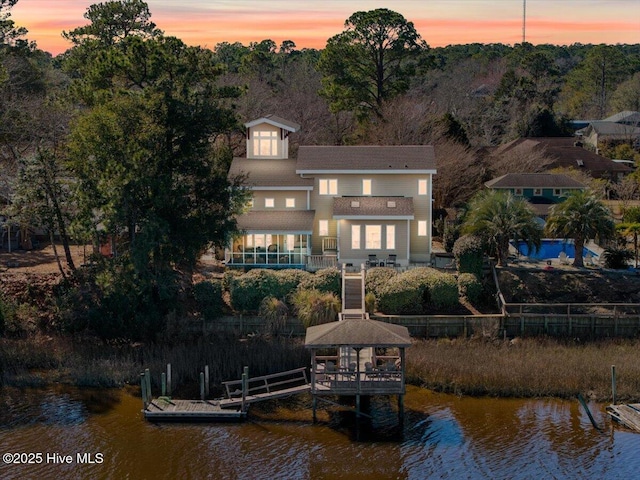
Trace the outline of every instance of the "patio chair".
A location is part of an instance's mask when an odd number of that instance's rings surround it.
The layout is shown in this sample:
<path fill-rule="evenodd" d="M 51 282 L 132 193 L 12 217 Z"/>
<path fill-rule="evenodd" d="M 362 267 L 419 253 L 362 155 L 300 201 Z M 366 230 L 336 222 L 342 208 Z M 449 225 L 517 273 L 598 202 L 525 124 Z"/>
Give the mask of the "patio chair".
<path fill-rule="evenodd" d="M 593 266 L 595 265 L 593 256 L 591 253 L 587 253 L 584 258 L 584 264 L 588 266 Z"/>
<path fill-rule="evenodd" d="M 558 256 L 558 258 L 561 264 L 566 265 L 568 265 L 570 262 L 568 257 L 566 253 L 564 252 L 560 252 Z"/>
<path fill-rule="evenodd" d="M 397 255 L 395 254 L 390 254 L 387 259 L 386 262 L 386 266 L 395 267 L 396 265 L 397 259 Z"/>
<path fill-rule="evenodd" d="M 368 256 L 368 260 L 366 261 L 366 265 L 369 267 L 375 267 L 379 265 L 379 261 L 376 255 L 374 254 L 372 254 Z"/>

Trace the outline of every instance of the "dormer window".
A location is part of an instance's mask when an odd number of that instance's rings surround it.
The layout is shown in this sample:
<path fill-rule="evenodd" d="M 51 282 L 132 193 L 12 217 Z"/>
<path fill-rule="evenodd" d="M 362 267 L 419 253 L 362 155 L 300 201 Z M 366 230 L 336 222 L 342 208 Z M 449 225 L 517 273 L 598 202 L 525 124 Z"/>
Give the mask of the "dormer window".
<path fill-rule="evenodd" d="M 278 156 L 278 131 L 254 130 L 251 133 L 252 152 L 254 157 L 273 157 Z"/>
<path fill-rule="evenodd" d="M 396 202 L 394 201 L 387 201 L 387 208 L 396 208 Z"/>

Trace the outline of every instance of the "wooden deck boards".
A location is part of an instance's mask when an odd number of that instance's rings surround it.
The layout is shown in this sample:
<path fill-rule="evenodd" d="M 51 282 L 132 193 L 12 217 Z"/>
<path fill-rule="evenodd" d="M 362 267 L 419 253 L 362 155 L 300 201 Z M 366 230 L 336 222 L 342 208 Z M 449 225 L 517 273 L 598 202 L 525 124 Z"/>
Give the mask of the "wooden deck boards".
<path fill-rule="evenodd" d="M 153 400 L 143 412 L 145 417 L 149 420 L 164 421 L 188 421 L 192 420 L 203 421 L 237 421 L 243 419 L 247 413 L 236 409 L 222 409 L 218 401 L 184 400 L 159 398 Z"/>
<path fill-rule="evenodd" d="M 640 404 L 620 404 L 616 405 L 609 405 L 606 409 L 610 416 L 619 423 L 637 432 L 640 432 Z"/>

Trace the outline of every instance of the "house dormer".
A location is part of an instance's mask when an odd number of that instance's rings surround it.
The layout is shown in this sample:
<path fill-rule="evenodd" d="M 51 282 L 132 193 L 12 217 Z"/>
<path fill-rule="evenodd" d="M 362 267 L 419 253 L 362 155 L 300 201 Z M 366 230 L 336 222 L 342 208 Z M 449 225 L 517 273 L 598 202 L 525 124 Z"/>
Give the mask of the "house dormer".
<path fill-rule="evenodd" d="M 297 124 L 273 115 L 267 115 L 267 116 L 254 120 L 245 124 L 247 135 L 247 158 L 252 159 L 284 159 L 288 158 L 288 134 L 297 132 L 301 127 Z"/>

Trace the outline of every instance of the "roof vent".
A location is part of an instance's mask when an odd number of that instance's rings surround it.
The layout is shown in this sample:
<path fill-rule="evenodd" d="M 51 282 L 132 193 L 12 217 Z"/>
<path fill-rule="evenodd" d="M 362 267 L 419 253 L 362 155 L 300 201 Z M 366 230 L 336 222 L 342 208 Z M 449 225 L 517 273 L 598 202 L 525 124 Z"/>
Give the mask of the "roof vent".
<path fill-rule="evenodd" d="M 579 167 L 584 167 L 584 163 L 583 160 L 579 159 L 577 159 L 576 162 Z"/>
<path fill-rule="evenodd" d="M 394 201 L 387 201 L 387 207 L 390 208 L 396 208 L 396 202 Z"/>
<path fill-rule="evenodd" d="M 354 208 L 359 208 L 360 206 L 360 202 L 358 201 L 351 201 L 351 207 Z"/>

